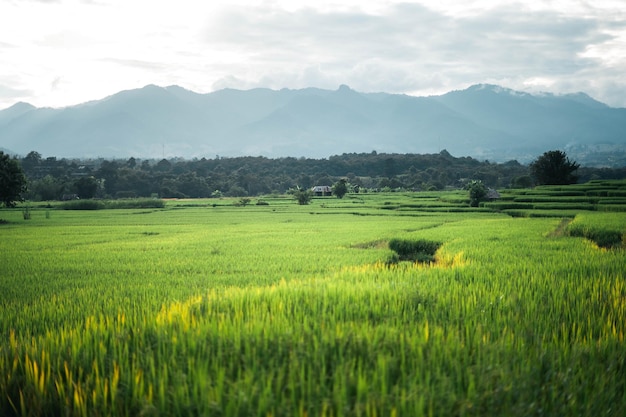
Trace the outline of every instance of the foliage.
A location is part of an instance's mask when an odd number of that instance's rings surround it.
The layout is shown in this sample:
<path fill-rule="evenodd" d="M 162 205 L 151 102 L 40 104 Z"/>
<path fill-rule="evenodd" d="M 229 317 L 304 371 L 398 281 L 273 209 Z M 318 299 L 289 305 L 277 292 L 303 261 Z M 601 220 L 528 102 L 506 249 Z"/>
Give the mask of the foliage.
<path fill-rule="evenodd" d="M 99 210 L 107 208 L 104 201 L 98 200 L 73 200 L 67 201 L 62 203 L 59 207 L 65 210 Z"/>
<path fill-rule="evenodd" d="M 138 198 L 136 199 L 132 199 L 109 201 L 105 201 L 105 208 L 110 209 L 157 209 L 164 208 L 165 204 L 164 200 L 156 198 Z"/>
<path fill-rule="evenodd" d="M 142 198 L 140 199 L 108 200 L 75 200 L 64 202 L 59 205 L 59 208 L 66 210 L 91 210 L 114 209 L 128 209 L 151 208 L 165 208 L 165 203 L 162 199 Z"/>
<path fill-rule="evenodd" d="M 7 207 L 14 207 L 16 203 L 22 199 L 22 194 L 26 192 L 27 188 L 27 180 L 18 160 L 1 151 L 0 152 L 0 204 L 3 204 Z"/>
<path fill-rule="evenodd" d="M 29 198 L 45 200 L 59 199 L 64 193 L 81 193 L 76 188 L 85 185 L 75 178 L 94 178 L 97 182 L 96 197 L 101 198 L 112 198 L 122 193 L 139 197 L 149 197 L 155 193 L 164 198 L 202 198 L 211 197 L 211 190 L 221 190 L 222 196 L 255 196 L 277 193 L 281 194 L 298 184 L 306 189 L 314 185 L 331 185 L 343 178 L 349 181 L 349 186 L 356 190 L 379 190 L 385 187 L 396 190 L 415 190 L 442 189 L 446 187 L 459 187 L 461 179 L 470 177 L 479 179 L 491 186 L 508 186 L 514 177 L 528 174 L 528 167 L 517 163 L 495 164 L 464 157 L 456 158 L 446 152 L 437 154 L 343 154 L 326 159 L 245 157 L 190 160 L 175 159 L 158 161 L 131 159 L 127 161 L 98 159 L 76 161 L 33 155 L 24 159 L 24 169 L 31 184 L 39 183 L 47 175 L 55 181 L 42 183 Z"/>
<path fill-rule="evenodd" d="M 51 175 L 46 175 L 45 177 L 33 179 L 31 177 L 29 188 L 27 195 L 29 200 L 40 201 L 60 200 L 65 191 L 70 185 L 61 178 L 56 178 Z"/>
<path fill-rule="evenodd" d="M 341 199 L 347 194 L 348 190 L 347 182 L 346 179 L 341 179 L 334 184 L 333 183 L 332 190 L 332 194 L 336 196 L 337 198 Z"/>
<path fill-rule="evenodd" d="M 411 240 L 394 238 L 389 241 L 389 248 L 395 252 L 397 256 L 393 256 L 390 261 L 390 263 L 395 263 L 399 261 L 408 261 L 425 263 L 429 263 L 435 260 L 434 255 L 441 245 L 441 242 L 438 242 L 421 239 L 417 240 Z"/>
<path fill-rule="evenodd" d="M 482 200 L 483 202 L 486 198 L 488 193 L 488 188 L 484 185 L 482 181 L 478 180 L 473 180 L 466 183 L 465 189 L 469 191 L 470 205 L 473 207 L 477 207 Z"/>
<path fill-rule="evenodd" d="M 98 189 L 98 183 L 96 179 L 92 176 L 88 177 L 84 177 L 79 179 L 74 182 L 74 188 L 78 196 L 82 199 L 89 199 L 95 197 Z"/>
<path fill-rule="evenodd" d="M 300 206 L 301 205 L 305 205 L 309 204 L 313 196 L 313 192 L 309 189 L 299 188 L 301 187 L 296 187 L 293 191 L 292 189 L 292 194 Z"/>
<path fill-rule="evenodd" d="M 512 185 L 518 187 L 528 185 L 529 167 L 514 161 L 499 163 L 482 162 L 468 157 L 455 157 L 444 151 L 437 154 L 399 154 L 355 153 L 332 156 L 326 159 L 246 157 L 184 160 L 177 158 L 157 161 L 148 159 L 110 160 L 93 159 L 79 160 L 58 159 L 54 157 L 44 158 L 35 153 L 21 161 L 29 182 L 30 192 L 26 198 L 32 201 L 60 199 L 66 193 L 81 193 L 77 187 L 94 184 L 79 184 L 80 179 L 93 177 L 97 182 L 96 198 L 113 198 L 119 195 L 146 197 L 157 195 L 163 198 L 201 198 L 227 196 L 250 197 L 272 194 L 283 194 L 298 184 L 306 189 L 314 185 L 331 185 L 343 178 L 347 180 L 348 191 L 370 192 L 383 190 L 410 191 L 441 190 L 445 188 L 460 188 L 467 178 L 481 180 L 486 186 L 501 189 Z M 579 168 L 580 180 L 616 178 L 626 178 L 626 167 L 620 168 Z M 221 190 L 217 195 L 211 190 Z"/>
<path fill-rule="evenodd" d="M 535 179 L 536 183 L 540 185 L 556 185 L 573 184 L 577 182 L 577 176 L 573 173 L 579 168 L 579 164 L 570 160 L 564 152 L 556 150 L 546 152 L 535 160 L 530 165 L 530 170 L 532 175 Z"/>
<path fill-rule="evenodd" d="M 533 181 L 531 176 L 529 175 L 521 175 L 523 176 L 516 177 L 512 180 L 511 185 L 512 188 L 529 188 L 533 186 Z"/>
<path fill-rule="evenodd" d="M 245 207 L 246 206 L 250 204 L 252 200 L 251 199 L 247 197 L 244 197 L 239 199 L 236 205 L 243 206 Z"/>

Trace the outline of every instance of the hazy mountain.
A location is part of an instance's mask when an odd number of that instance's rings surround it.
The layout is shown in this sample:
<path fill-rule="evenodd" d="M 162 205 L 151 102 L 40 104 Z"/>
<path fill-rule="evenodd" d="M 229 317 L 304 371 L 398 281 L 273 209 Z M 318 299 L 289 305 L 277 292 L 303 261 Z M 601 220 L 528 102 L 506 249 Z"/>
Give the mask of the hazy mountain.
<path fill-rule="evenodd" d="M 298 90 L 283 89 L 278 91 L 266 89 L 240 90 L 226 89 L 207 94 L 198 94 L 177 86 L 161 87 L 150 85 L 140 89 L 124 91 L 103 99 L 61 109 L 37 108 L 23 102 L 0 111 L 0 146 L 25 155 L 33 149 L 45 156 L 70 157 L 159 157 L 166 156 L 199 157 L 258 155 L 273 157 L 287 156 L 320 158 L 336 154 L 358 152 L 433 153 L 445 148 L 453 154 L 500 161 L 515 159 L 525 163 L 549 149 L 564 149 L 579 158 L 608 151 L 607 157 L 618 151 L 626 151 L 626 109 L 611 108 L 582 93 L 569 95 L 531 95 L 491 85 L 479 85 L 439 96 L 417 97 L 380 93 L 359 93 L 344 85 L 334 91 L 311 88 Z"/>

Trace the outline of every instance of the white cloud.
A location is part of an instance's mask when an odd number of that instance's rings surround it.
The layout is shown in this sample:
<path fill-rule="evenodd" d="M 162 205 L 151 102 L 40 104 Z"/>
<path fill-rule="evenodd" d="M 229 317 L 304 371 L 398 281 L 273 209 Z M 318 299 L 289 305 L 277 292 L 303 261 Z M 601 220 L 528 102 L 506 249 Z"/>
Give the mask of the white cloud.
<path fill-rule="evenodd" d="M 515 89 L 569 92 L 581 90 L 612 105 L 626 106 L 626 82 L 621 74 L 626 73 L 626 11 L 621 0 L 583 1 L 574 2 L 561 0 L 525 2 L 452 0 L 403 2 L 389 1 L 321 1 L 314 2 L 245 0 L 219 1 L 182 0 L 178 2 L 138 0 L 125 2 L 110 0 L 83 1 L 77 0 L 10 2 L 0 0 L 0 86 L 0 109 L 9 106 L 19 99 L 38 105 L 70 105 L 152 83 L 162 85 L 177 84 L 203 93 L 225 87 L 301 88 L 310 86 L 333 88 L 345 83 L 358 90 L 419 94 L 438 93 L 482 82 L 498 83 Z"/>
<path fill-rule="evenodd" d="M 234 7 L 223 10 L 208 29 L 207 42 L 220 48 L 248 58 L 248 71 L 245 67 L 238 75 L 250 84 L 252 80 L 283 79 L 289 77 L 277 77 L 281 72 L 293 73 L 315 66 L 325 73 L 324 80 L 336 79 L 334 84 L 348 83 L 355 88 L 373 91 L 408 92 L 418 93 L 435 89 L 439 91 L 483 81 L 510 82 L 514 88 L 565 86 L 559 79 L 576 80 L 583 84 L 591 68 L 599 72 L 603 70 L 593 58 L 582 53 L 592 44 L 607 45 L 616 40 L 603 29 L 605 22 L 582 15 L 565 15 L 559 10 L 530 9 L 520 5 L 499 6 L 500 2 L 478 12 L 475 7 L 467 7 L 459 14 L 438 12 L 417 4 L 394 4 L 376 15 L 353 10 L 345 11 L 306 9 L 287 10 L 279 8 L 246 8 Z"/>
<path fill-rule="evenodd" d="M 10 99 L 16 99 L 16 100 L 29 95 L 33 93 L 28 90 L 21 89 L 15 88 L 5 85 L 0 84 L 0 97 L 6 97 Z"/>

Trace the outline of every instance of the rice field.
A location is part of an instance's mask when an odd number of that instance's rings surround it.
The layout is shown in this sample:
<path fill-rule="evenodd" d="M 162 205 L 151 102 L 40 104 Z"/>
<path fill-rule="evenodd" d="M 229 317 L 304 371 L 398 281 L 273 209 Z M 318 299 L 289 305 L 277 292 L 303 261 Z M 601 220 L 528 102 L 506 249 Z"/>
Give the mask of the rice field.
<path fill-rule="evenodd" d="M 626 236 L 626 212 L 570 209 L 571 215 L 531 216 L 531 209 L 516 217 L 484 207 L 468 208 L 456 193 L 355 195 L 344 199 L 316 199 L 306 207 L 282 197 L 265 197 L 266 205 L 237 206 L 235 200 L 170 201 L 161 209 L 127 209 L 80 211 L 33 207 L 30 220 L 23 220 L 21 210 L 1 210 L 0 245 L 0 416 L 540 416 L 621 416 L 626 414 L 626 266 L 624 244 L 600 245 L 592 239 L 600 230 Z M 395 239 L 440 242 L 433 263 L 395 262 L 388 242 Z"/>

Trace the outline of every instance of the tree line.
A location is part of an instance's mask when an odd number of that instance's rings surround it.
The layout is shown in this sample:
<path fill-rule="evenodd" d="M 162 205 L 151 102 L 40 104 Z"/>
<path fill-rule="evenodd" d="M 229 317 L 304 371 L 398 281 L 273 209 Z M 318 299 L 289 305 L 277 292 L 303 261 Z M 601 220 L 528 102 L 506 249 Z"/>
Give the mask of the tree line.
<path fill-rule="evenodd" d="M 491 188 L 530 187 L 538 183 L 538 179 L 530 166 L 521 164 L 514 160 L 503 163 L 493 163 L 468 157 L 455 157 L 444 150 L 435 154 L 346 153 L 323 159 L 297 158 L 236 157 L 228 158 L 221 157 L 186 160 L 179 158 L 165 158 L 158 160 L 131 158 L 126 160 L 45 158 L 34 150 L 22 158 L 14 158 L 20 165 L 27 180 L 27 189 L 22 195 L 24 199 L 32 201 L 59 200 L 65 198 L 121 198 L 144 197 L 177 198 L 201 198 L 227 196 L 239 197 L 286 193 L 295 189 L 306 189 L 319 185 L 331 186 L 343 179 L 349 192 L 442 190 L 448 188 L 461 188 L 476 180 Z M 626 168 L 586 168 L 576 166 L 578 182 L 593 179 L 626 178 Z"/>

